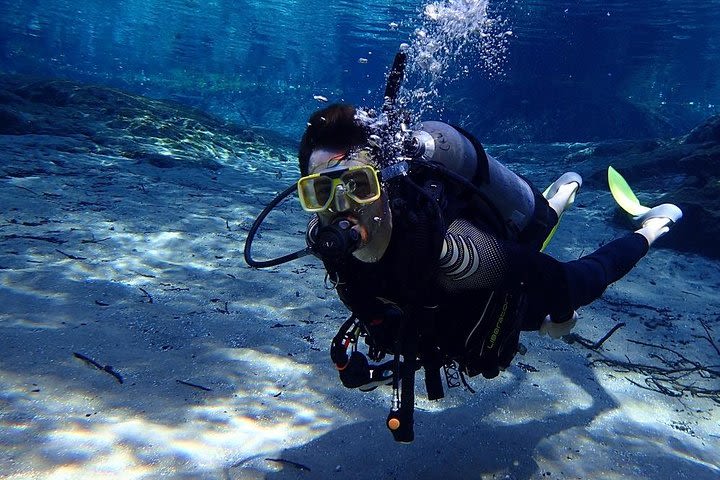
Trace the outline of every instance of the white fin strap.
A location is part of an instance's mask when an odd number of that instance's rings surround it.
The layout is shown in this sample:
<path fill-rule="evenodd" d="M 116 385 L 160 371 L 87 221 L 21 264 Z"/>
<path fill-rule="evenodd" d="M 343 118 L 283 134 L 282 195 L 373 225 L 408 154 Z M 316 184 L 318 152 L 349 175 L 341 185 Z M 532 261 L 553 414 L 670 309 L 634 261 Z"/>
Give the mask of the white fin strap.
<path fill-rule="evenodd" d="M 570 334 L 570 333 L 576 324 L 579 317 L 576 311 L 574 310 L 572 318 L 564 322 L 556 323 L 552 321 L 549 315 L 546 316 L 540 327 L 539 332 L 540 335 L 548 334 L 552 338 L 557 339 Z"/>

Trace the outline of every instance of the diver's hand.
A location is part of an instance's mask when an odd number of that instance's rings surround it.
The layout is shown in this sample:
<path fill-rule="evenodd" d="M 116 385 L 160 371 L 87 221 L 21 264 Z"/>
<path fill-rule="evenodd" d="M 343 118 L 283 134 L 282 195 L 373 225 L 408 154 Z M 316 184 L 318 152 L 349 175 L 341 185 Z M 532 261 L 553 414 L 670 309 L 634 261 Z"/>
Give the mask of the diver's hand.
<path fill-rule="evenodd" d="M 539 330 L 540 335 L 548 334 L 552 338 L 557 339 L 570 334 L 570 333 L 576 324 L 578 319 L 578 315 L 576 311 L 574 311 L 572 317 L 563 322 L 556 323 L 551 319 L 550 315 L 546 316 Z"/>

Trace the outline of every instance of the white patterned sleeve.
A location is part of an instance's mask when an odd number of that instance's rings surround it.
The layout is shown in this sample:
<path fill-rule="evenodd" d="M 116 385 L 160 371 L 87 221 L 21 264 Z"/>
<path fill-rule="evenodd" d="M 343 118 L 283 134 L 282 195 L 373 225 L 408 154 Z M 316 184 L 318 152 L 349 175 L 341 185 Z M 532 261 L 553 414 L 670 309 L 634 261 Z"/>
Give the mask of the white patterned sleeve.
<path fill-rule="evenodd" d="M 453 291 L 473 289 L 484 289 L 495 288 L 501 284 L 507 275 L 509 264 L 506 252 L 499 240 L 491 234 L 478 228 L 465 219 L 457 219 L 451 224 L 446 233 L 440 257 L 440 283 L 446 290 Z"/>

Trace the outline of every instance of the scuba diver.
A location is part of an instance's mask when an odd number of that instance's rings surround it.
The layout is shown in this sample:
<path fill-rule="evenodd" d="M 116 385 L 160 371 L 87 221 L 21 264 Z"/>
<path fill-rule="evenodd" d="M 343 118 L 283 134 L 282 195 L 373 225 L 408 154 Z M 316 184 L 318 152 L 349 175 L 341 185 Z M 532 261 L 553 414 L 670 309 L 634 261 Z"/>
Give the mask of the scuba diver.
<path fill-rule="evenodd" d="M 467 386 L 466 376 L 496 377 L 524 347 L 519 343 L 521 331 L 536 331 L 557 338 L 568 335 L 578 320 L 576 310 L 600 297 L 608 286 L 628 273 L 661 235 L 683 216 L 679 207 L 667 203 L 651 209 L 641 205 L 618 173 L 611 169 L 611 188 L 622 207 L 634 214 L 641 228 L 577 260 L 564 263 L 542 253 L 566 208 L 572 204 L 583 181 L 578 173 L 566 172 L 543 192 L 486 153 L 480 142 L 462 128 L 437 121 L 423 121 L 411 127 L 392 128 L 389 135 L 378 130 L 366 113 L 350 105 L 334 104 L 311 115 L 299 149 L 300 180 L 277 198 L 285 197 L 296 188 L 302 208 L 313 215 L 307 226 L 307 249 L 270 262 L 256 262 L 249 253 L 253 235 L 269 210 L 262 213 L 248 236 L 244 258 L 253 267 L 275 265 L 310 252 L 322 260 L 329 281 L 352 313 L 332 342 L 330 355 L 344 386 L 367 392 L 381 385 L 392 385 L 392 406 L 386 422 L 396 441 L 409 442 L 414 439 L 413 418 L 416 370 L 424 368 L 427 397 L 437 399 L 444 397 L 442 373 L 448 387 Z M 367 345 L 367 355 L 358 350 L 361 340 Z"/>

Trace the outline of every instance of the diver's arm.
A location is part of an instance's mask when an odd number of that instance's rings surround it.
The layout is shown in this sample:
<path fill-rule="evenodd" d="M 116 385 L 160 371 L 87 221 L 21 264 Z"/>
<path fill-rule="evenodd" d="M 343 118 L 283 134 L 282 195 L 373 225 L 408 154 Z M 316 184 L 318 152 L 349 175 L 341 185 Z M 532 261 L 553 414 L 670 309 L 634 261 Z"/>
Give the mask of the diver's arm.
<path fill-rule="evenodd" d="M 547 255 L 517 243 L 501 240 L 491 233 L 483 230 L 466 220 L 458 219 L 451 224 L 447 231 L 441 253 L 439 286 L 449 293 L 474 290 L 506 290 L 523 289 L 531 300 L 531 307 L 523 328 L 527 330 L 539 330 L 544 318 L 549 315 L 551 322 L 562 324 L 573 319 L 575 309 L 588 304 L 600 297 L 608 285 L 623 277 L 647 251 L 647 244 L 641 235 L 630 235 L 614 241 L 591 254 L 571 262 L 562 262 Z"/>
<path fill-rule="evenodd" d="M 502 286 L 506 279 L 509 272 L 510 265 L 506 249 L 497 237 L 486 231 L 480 229 L 463 218 L 454 221 L 449 227 L 445 235 L 439 262 L 440 270 L 440 283 L 442 288 L 449 292 L 454 292 L 475 289 L 494 289 Z"/>

